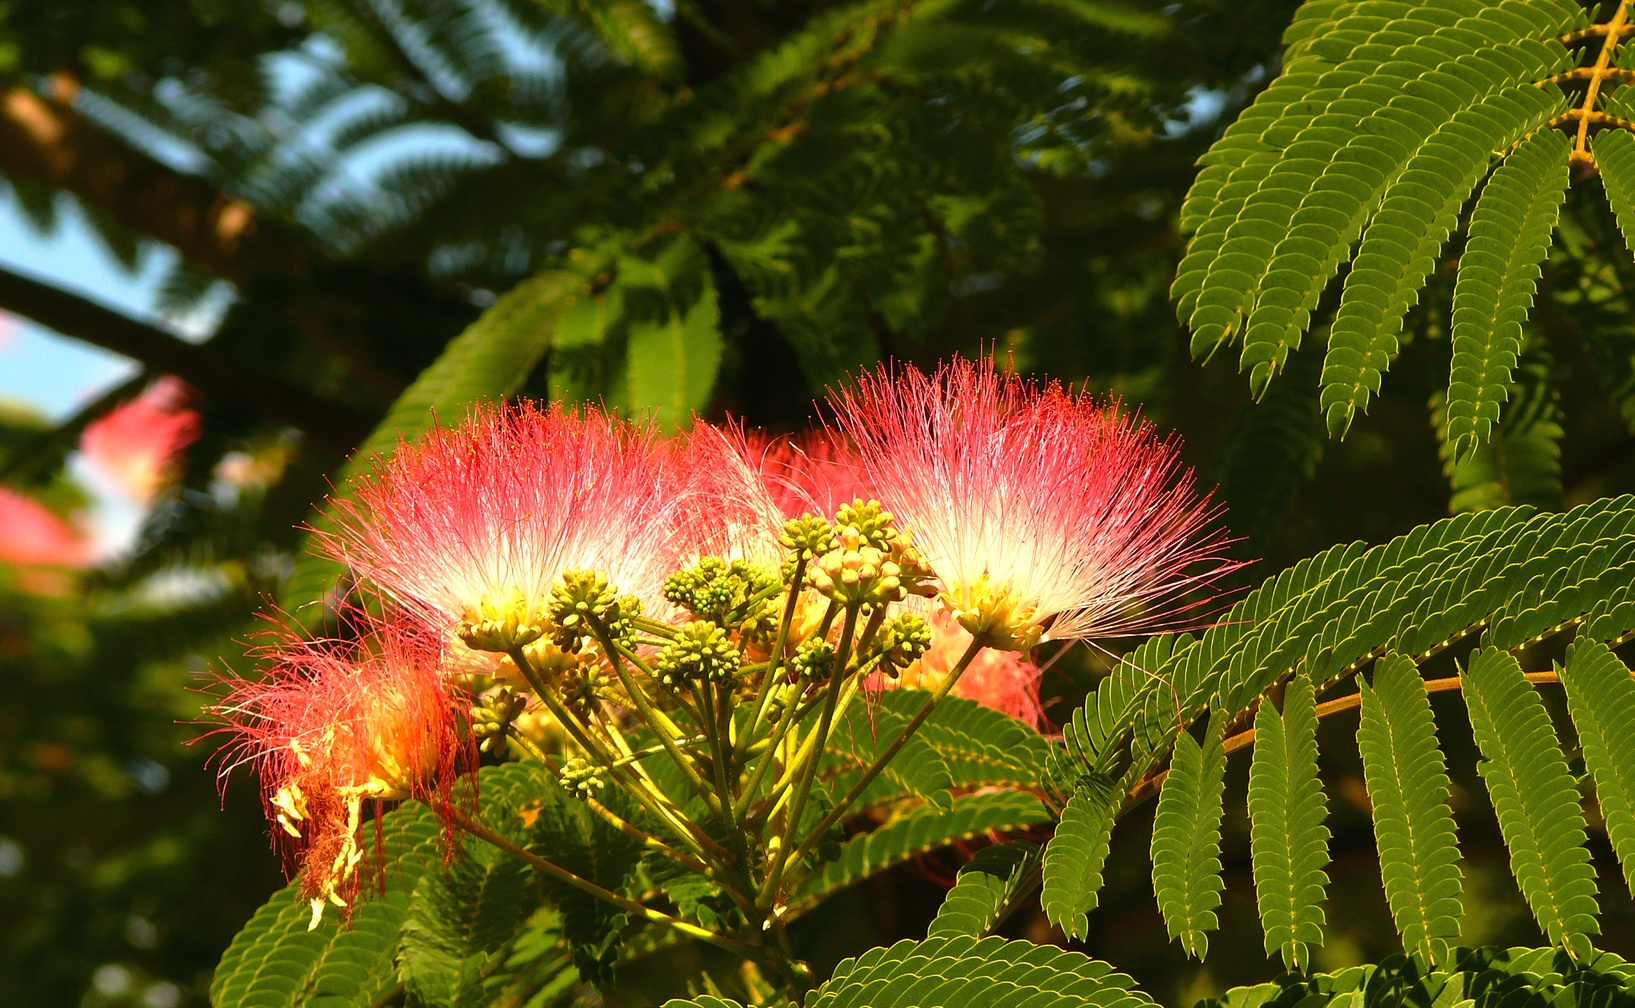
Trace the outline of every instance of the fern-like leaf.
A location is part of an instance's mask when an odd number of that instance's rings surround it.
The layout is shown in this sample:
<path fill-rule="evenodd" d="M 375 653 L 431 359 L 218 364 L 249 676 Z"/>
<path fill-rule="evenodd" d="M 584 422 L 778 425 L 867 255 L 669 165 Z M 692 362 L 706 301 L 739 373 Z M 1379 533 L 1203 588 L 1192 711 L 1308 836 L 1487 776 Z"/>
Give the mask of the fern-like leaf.
<path fill-rule="evenodd" d="M 1050 1005 L 1054 1008 L 1140 1008 L 1153 1002 L 1133 988 L 1129 977 L 1114 972 L 1109 965 L 1078 953 L 1022 941 L 996 938 L 942 937 L 900 942 L 839 963 L 829 979 L 806 1000 L 807 1008 L 1010 1008 L 1021 1005 Z"/>
<path fill-rule="evenodd" d="M 1088 781 L 1079 786 L 1064 808 L 1054 836 L 1044 850 L 1041 905 L 1049 922 L 1059 926 L 1069 938 L 1084 938 L 1088 933 L 1088 914 L 1096 905 L 1118 805 L 1119 791 L 1104 782 Z"/>
<path fill-rule="evenodd" d="M 1186 731 L 1177 735 L 1168 774 L 1161 789 L 1152 827 L 1151 854 L 1154 893 L 1171 937 L 1179 939 L 1187 953 L 1201 960 L 1207 954 L 1208 933 L 1217 927 L 1216 908 L 1220 905 L 1222 888 L 1220 852 L 1226 755 L 1221 744 L 1226 717 L 1212 717 L 1202 746 Z"/>
<path fill-rule="evenodd" d="M 1412 660 L 1400 655 L 1387 655 L 1378 661 L 1372 687 L 1360 681 L 1361 719 L 1357 737 L 1373 813 L 1382 878 L 1394 920 L 1407 950 L 1437 961 L 1446 955 L 1445 941 L 1459 934 L 1461 875 L 1452 814 L 1448 804 L 1450 788 L 1425 686 Z"/>
<path fill-rule="evenodd" d="M 1038 881 L 1041 851 L 1039 845 L 1024 841 L 1013 841 L 984 848 L 960 869 L 956 882 L 945 898 L 927 932 L 927 938 L 963 936 L 984 938 L 1007 917 L 1021 899 Z"/>
<path fill-rule="evenodd" d="M 1596 640 L 1580 638 L 1570 646 L 1559 674 L 1566 691 L 1569 710 L 1582 747 L 1585 763 L 1594 780 L 1597 798 L 1606 829 L 1631 890 L 1635 892 L 1635 736 L 1629 729 L 1635 722 L 1635 681 L 1628 667 L 1604 644 Z"/>
<path fill-rule="evenodd" d="M 1551 942 L 1578 952 L 1588 952 L 1587 936 L 1598 934 L 1595 875 L 1590 861 L 1579 795 L 1543 703 L 1511 653 L 1490 647 L 1474 653 L 1460 678 L 1476 741 L 1483 758 L 1477 768 L 1490 794 L 1510 856 L 1511 869 L 1534 916 Z"/>
<path fill-rule="evenodd" d="M 1255 742 L 1248 789 L 1252 862 L 1258 907 L 1264 930 L 1266 954 L 1279 953 L 1288 969 L 1306 970 L 1310 947 L 1323 944 L 1324 908 L 1329 831 L 1324 824 L 1327 808 L 1317 766 L 1315 691 L 1307 675 L 1297 675 L 1286 687 L 1281 715 L 1267 701 L 1261 704 L 1255 720 Z"/>
<path fill-rule="evenodd" d="M 1488 436 L 1508 395 L 1510 376 L 1522 350 L 1522 326 L 1532 303 L 1540 271 L 1569 181 L 1568 156 L 1571 144 L 1564 134 L 1546 129 L 1528 138 L 1509 156 L 1484 187 L 1474 210 L 1454 292 L 1452 331 L 1453 354 L 1447 400 L 1446 438 L 1456 459 L 1462 457 Z"/>
<path fill-rule="evenodd" d="M 801 889 L 789 909 L 791 915 L 806 911 L 831 893 L 934 849 L 991 832 L 1015 831 L 1048 822 L 1049 816 L 1041 803 L 1032 795 L 1013 792 L 964 795 L 954 800 L 950 808 L 925 807 L 909 812 L 871 832 L 845 842 L 837 858 L 823 866 Z"/>

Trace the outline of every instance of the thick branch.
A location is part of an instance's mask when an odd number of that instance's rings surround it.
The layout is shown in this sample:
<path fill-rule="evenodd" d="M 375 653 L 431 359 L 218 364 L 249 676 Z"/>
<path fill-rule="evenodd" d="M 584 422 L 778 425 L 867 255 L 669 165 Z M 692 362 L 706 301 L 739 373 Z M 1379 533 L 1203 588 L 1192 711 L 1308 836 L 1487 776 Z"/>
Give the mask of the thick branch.
<path fill-rule="evenodd" d="M 172 170 L 91 122 L 68 105 L 18 86 L 0 93 L 0 173 L 68 191 L 132 229 L 172 245 L 186 257 L 240 286 L 255 276 L 268 273 L 303 276 L 312 268 L 314 254 L 303 236 L 256 216 L 249 204 L 227 198 L 207 181 Z"/>
<path fill-rule="evenodd" d="M 374 417 L 262 372 L 253 373 L 225 358 L 211 346 L 189 344 L 164 331 L 44 283 L 0 269 L 0 309 L 27 318 L 71 338 L 87 342 L 138 361 L 154 371 L 175 374 L 208 395 L 229 401 L 244 399 L 270 420 L 299 428 L 342 449 L 354 446 L 372 429 Z"/>

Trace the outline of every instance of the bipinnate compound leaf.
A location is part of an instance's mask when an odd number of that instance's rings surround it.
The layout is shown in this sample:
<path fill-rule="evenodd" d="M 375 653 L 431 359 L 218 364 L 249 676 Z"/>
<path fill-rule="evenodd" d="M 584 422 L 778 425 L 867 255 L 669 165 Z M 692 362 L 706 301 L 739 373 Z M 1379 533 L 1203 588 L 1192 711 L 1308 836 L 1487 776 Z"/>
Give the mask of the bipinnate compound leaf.
<path fill-rule="evenodd" d="M 788 912 L 793 915 L 808 909 L 832 892 L 934 849 L 984 834 L 1014 831 L 1049 822 L 1049 813 L 1034 795 L 1018 792 L 996 792 L 961 795 L 947 807 L 925 806 L 903 814 L 871 832 L 850 839 L 841 846 L 838 858 L 823 865 L 800 889 Z"/>
<path fill-rule="evenodd" d="M 1036 787 L 1053 750 L 1050 744 L 1028 724 L 970 700 L 950 696 L 944 699 L 859 799 L 860 807 L 888 803 L 908 794 L 935 802 L 945 802 L 947 789 L 1001 785 Z M 870 706 L 853 705 L 838 719 L 829 739 L 819 777 L 832 792 L 844 794 L 901 732 L 932 695 L 916 688 L 885 691 Z"/>
<path fill-rule="evenodd" d="M 1114 972 L 1110 965 L 1079 953 L 1023 941 L 959 936 L 900 941 L 888 948 L 875 948 L 854 959 L 843 960 L 805 1003 L 807 1008 L 1046 1008 L 1139 1008 L 1153 1002 L 1134 988 L 1129 977 Z"/>
<path fill-rule="evenodd" d="M 985 938 L 1037 884 L 1042 851 L 1037 844 L 1018 840 L 985 847 L 960 869 L 955 885 L 950 889 L 927 932 L 927 938 L 963 936 Z"/>
<path fill-rule="evenodd" d="M 1433 962 L 1445 957 L 1447 940 L 1458 937 L 1462 880 L 1452 814 L 1448 804 L 1450 790 L 1426 688 L 1411 658 L 1389 653 L 1377 662 L 1372 685 L 1360 682 L 1361 712 L 1357 738 L 1374 819 L 1374 826 L 1385 893 L 1405 949 Z"/>
<path fill-rule="evenodd" d="M 1503 396 L 1505 355 L 1531 302 L 1535 269 L 1550 241 L 1550 225 L 1567 179 L 1569 141 L 1561 128 L 1574 126 L 1562 113 L 1583 94 L 1551 80 L 1601 50 L 1597 38 L 1571 40 L 1590 20 L 1586 8 L 1566 0 L 1510 0 L 1480 5 L 1458 0 L 1341 2 L 1316 0 L 1302 5 L 1286 36 L 1281 72 L 1200 159 L 1200 171 L 1181 209 L 1181 227 L 1192 235 L 1172 288 L 1179 316 L 1192 332 L 1193 355 L 1203 357 L 1241 340 L 1240 367 L 1258 398 L 1319 317 L 1321 299 L 1347 265 L 1320 378 L 1329 431 L 1341 435 L 1374 395 L 1397 353 L 1404 316 L 1417 301 L 1473 193 L 1498 162 L 1500 172 L 1486 185 L 1470 233 L 1473 258 L 1456 302 L 1455 362 L 1450 393 L 1460 454 L 1467 452 Z M 1624 143 L 1621 129 L 1596 134 L 1595 158 L 1608 149 Z M 1619 101 L 1603 86 L 1590 111 L 1606 115 Z"/>
<path fill-rule="evenodd" d="M 1580 952 L 1589 951 L 1587 936 L 1598 934 L 1595 872 L 1591 865 L 1579 795 L 1544 704 L 1512 654 L 1488 647 L 1473 654 L 1460 679 L 1481 759 L 1477 767 L 1490 795 L 1509 854 L 1511 870 L 1538 924 L 1552 943 Z"/>
<path fill-rule="evenodd" d="M 1482 627 L 1486 643 L 1507 648 L 1576 625 L 1582 635 L 1606 640 L 1635 628 L 1635 497 L 1604 498 L 1557 514 L 1514 507 L 1465 514 L 1423 526 L 1383 544 L 1355 543 L 1337 546 L 1271 577 L 1232 606 L 1200 638 L 1159 638 L 1174 647 L 1148 666 L 1106 680 L 1065 725 L 1058 778 L 1070 783 L 1098 767 L 1115 768 L 1121 759 L 1146 760 L 1158 741 L 1173 738 L 1175 725 L 1193 721 L 1213 704 L 1235 713 L 1248 709 L 1268 689 L 1303 668 L 1314 683 L 1348 675 L 1388 649 L 1415 656 L 1430 655 Z M 1103 723 L 1103 710 L 1125 711 L 1123 731 Z M 1103 708 L 1097 696 L 1116 685 L 1119 699 Z"/>
<path fill-rule="evenodd" d="M 1258 907 L 1264 931 L 1266 954 L 1280 954 L 1287 969 L 1304 971 L 1309 963 L 1309 949 L 1323 944 L 1325 868 L 1329 860 L 1326 798 L 1318 775 L 1315 694 L 1310 678 L 1301 673 L 1287 684 L 1281 715 L 1269 702 L 1262 702 L 1255 720 L 1255 741 L 1248 788 L 1252 864 Z"/>
<path fill-rule="evenodd" d="M 1055 834 L 1044 849 L 1041 905 L 1049 922 L 1059 926 L 1069 938 L 1084 938 L 1088 932 L 1088 913 L 1095 908 L 1103 880 L 1102 873 L 1121 795 L 1117 788 L 1105 781 L 1087 780 L 1080 784 L 1064 807 Z"/>
<path fill-rule="evenodd" d="M 394 955 L 413 889 L 426 872 L 438 870 L 443 862 L 436 850 L 438 825 L 431 809 L 412 802 L 386 816 L 384 824 L 385 893 L 361 893 L 348 923 L 340 923 L 330 908 L 316 928 L 309 931 L 310 907 L 298 898 L 295 882 L 277 892 L 252 916 L 223 955 L 211 982 L 210 997 L 213 1008 L 299 1008 L 313 1004 L 333 1008 L 367 1008 L 396 983 Z M 359 869 L 368 873 L 371 857 Z"/>
<path fill-rule="evenodd" d="M 1207 953 L 1208 933 L 1217 927 L 1216 912 L 1224 884 L 1221 878 L 1220 849 L 1226 755 L 1221 745 L 1226 716 L 1212 716 L 1202 745 L 1185 731 L 1177 736 L 1168 773 L 1160 792 L 1152 828 L 1151 855 L 1154 893 L 1169 932 L 1190 955 L 1201 960 Z"/>
<path fill-rule="evenodd" d="M 1494 173 L 1483 188 L 1473 212 L 1453 298 L 1452 333 L 1453 354 L 1447 396 L 1446 438 L 1455 457 L 1461 459 L 1485 439 L 1498 421 L 1522 347 L 1522 327 L 1533 302 L 1537 282 L 1569 180 L 1568 159 L 1571 143 L 1560 131 L 1543 130 L 1523 141 Z"/>
<path fill-rule="evenodd" d="M 1602 642 L 1580 637 L 1569 648 L 1559 674 L 1566 693 L 1568 706 L 1583 752 L 1585 764 L 1594 780 L 1597 802 L 1609 836 L 1630 888 L 1635 892 L 1635 731 L 1635 681 L 1628 667 Z"/>
<path fill-rule="evenodd" d="M 707 256 L 695 242 L 683 237 L 673 241 L 653 260 L 627 255 L 619 258 L 619 282 L 624 289 L 628 322 L 623 403 L 630 412 L 651 415 L 668 426 L 680 425 L 708 404 L 723 350 L 716 293 Z"/>

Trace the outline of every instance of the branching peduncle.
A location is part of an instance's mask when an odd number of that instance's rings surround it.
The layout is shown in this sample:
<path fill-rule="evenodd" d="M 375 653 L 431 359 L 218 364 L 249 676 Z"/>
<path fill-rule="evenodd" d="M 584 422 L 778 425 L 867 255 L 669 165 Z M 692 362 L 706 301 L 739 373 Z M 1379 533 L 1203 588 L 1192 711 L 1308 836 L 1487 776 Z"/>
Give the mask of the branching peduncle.
<path fill-rule="evenodd" d="M 844 816 L 847 811 L 929 717 L 937 705 L 945 699 L 976 656 L 986 646 L 978 639 L 973 639 L 959 661 L 933 695 L 924 702 L 911 720 L 858 780 L 802 842 L 792 857 L 797 859 L 816 845 L 830 828 Z"/>
<path fill-rule="evenodd" d="M 800 768 L 799 783 L 785 815 L 785 825 L 778 835 L 779 844 L 756 904 L 762 908 L 775 905 L 785 867 L 789 860 L 790 847 L 818 769 L 837 706 L 852 652 L 860 606 L 854 604 L 846 607 L 840 642 L 836 650 L 826 700 L 815 733 L 807 743 L 811 748 Z"/>

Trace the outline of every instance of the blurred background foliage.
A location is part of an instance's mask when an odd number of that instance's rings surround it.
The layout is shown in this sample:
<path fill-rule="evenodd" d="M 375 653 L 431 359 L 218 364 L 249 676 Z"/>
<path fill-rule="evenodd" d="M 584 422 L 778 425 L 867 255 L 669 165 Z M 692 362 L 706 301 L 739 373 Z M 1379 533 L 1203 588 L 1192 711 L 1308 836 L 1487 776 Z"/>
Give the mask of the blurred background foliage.
<path fill-rule="evenodd" d="M 407 387 L 442 354 L 443 372 L 405 401 L 416 410 L 499 393 L 601 400 L 677 424 L 696 411 L 793 432 L 817 417 L 812 397 L 861 364 L 993 351 L 1009 366 L 1114 393 L 1184 440 L 1184 453 L 1226 506 L 1254 581 L 1338 541 L 1381 540 L 1454 510 L 1526 502 L 1552 508 L 1634 488 L 1635 344 L 1629 265 L 1594 181 L 1573 189 L 1532 324 L 1549 328 L 1553 356 L 1523 361 L 1549 395 L 1521 398 L 1512 438 L 1455 473 L 1443 471 L 1430 418 L 1447 369 L 1445 289 L 1416 309 L 1394 380 L 1342 443 L 1326 441 L 1318 409 L 1316 339 L 1258 404 L 1228 361 L 1191 362 L 1166 292 L 1182 247 L 1176 214 L 1200 153 L 1275 71 L 1293 0 L 825 2 L 821 0 L 0 0 L 0 179 L 38 228 L 49 231 L 73 204 L 122 263 L 157 245 L 175 250 L 159 308 L 181 314 L 225 292 L 227 308 L 205 340 L 188 340 L 20 272 L 0 269 L 0 310 L 136 360 L 137 376 L 55 427 L 18 408 L 0 412 L 0 482 L 67 518 L 86 505 L 66 467 L 86 424 L 164 373 L 189 382 L 202 424 L 171 484 L 147 501 L 135 546 L 69 571 L 0 563 L 0 1005 L 200 1005 L 219 950 L 281 880 L 253 789 L 240 782 L 220 805 L 197 719 L 210 667 L 238 666 L 264 598 L 302 599 L 300 524 Z M 1089 950 L 1129 971 L 1162 1003 L 1178 1005 L 1271 975 L 1253 917 L 1246 823 L 1227 823 L 1225 923 L 1207 966 L 1184 963 L 1150 904 L 1142 829 L 1120 831 Z M 1394 950 L 1354 755 L 1324 750 L 1336 794 L 1332 936 L 1320 968 L 1377 960 Z M 846 894 L 804 926 L 802 950 L 822 971 L 843 955 L 923 931 L 959 860 L 943 851 Z M 1463 838 L 1474 876 L 1470 943 L 1536 943 L 1488 815 L 1477 809 Z M 1083 654 L 1058 663 L 1047 690 L 1069 711 L 1098 664 Z M 1607 914 L 1608 948 L 1631 955 L 1635 921 L 1626 905 Z M 453 339 L 479 319 L 487 359 L 464 359 Z M 1022 913 L 1006 929 L 1051 941 L 1042 918 Z M 1486 800 L 1472 775 L 1455 786 L 1467 809 Z M 631 971 L 629 1003 L 643 1003 L 643 974 Z"/>

